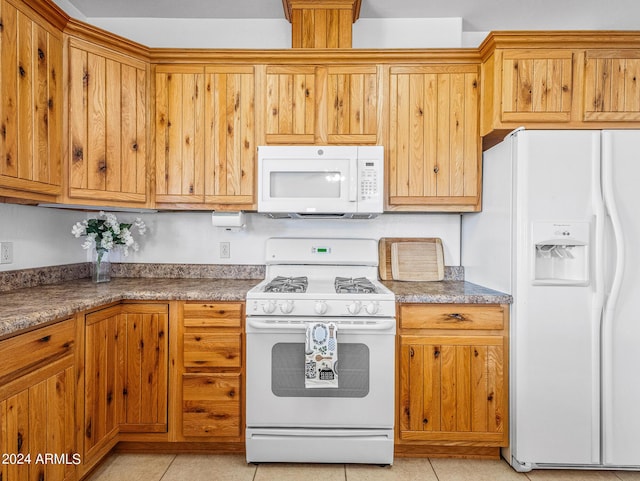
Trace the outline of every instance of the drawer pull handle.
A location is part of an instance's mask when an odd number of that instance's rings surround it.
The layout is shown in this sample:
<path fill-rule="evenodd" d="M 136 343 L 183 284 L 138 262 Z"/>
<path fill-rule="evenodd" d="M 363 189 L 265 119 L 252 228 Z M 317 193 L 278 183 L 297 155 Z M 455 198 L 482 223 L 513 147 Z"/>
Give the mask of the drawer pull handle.
<path fill-rule="evenodd" d="M 465 317 L 463 315 L 456 313 L 451 313 L 453 314 L 449 314 L 448 317 L 454 319 L 458 321 L 465 321 Z"/>

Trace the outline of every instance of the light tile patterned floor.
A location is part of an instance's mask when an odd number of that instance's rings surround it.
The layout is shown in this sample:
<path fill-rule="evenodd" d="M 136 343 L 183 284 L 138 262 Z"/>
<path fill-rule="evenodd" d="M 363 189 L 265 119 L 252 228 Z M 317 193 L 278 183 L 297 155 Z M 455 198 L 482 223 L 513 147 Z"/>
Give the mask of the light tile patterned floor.
<path fill-rule="evenodd" d="M 239 455 L 198 455 L 184 454 L 176 455 L 154 454 L 111 454 L 88 479 L 88 481 L 312 481 L 543 481 L 640 481 L 640 472 L 604 471 L 538 470 L 527 473 L 516 473 L 505 461 L 488 461 L 457 459 L 396 458 L 392 467 L 384 467 L 364 465 L 320 464 L 263 464 L 258 466 L 247 464 L 244 457 Z"/>

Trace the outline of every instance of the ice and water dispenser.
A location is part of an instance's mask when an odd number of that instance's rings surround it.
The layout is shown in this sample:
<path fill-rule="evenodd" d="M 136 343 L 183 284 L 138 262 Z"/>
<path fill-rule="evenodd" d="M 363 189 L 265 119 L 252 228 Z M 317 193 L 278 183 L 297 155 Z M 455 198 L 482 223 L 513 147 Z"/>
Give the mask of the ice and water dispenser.
<path fill-rule="evenodd" d="M 533 285 L 589 285 L 589 254 L 590 222 L 573 222 L 569 223 L 551 222 L 539 223 L 533 223 L 532 230 L 532 242 L 534 250 L 534 272 Z"/>

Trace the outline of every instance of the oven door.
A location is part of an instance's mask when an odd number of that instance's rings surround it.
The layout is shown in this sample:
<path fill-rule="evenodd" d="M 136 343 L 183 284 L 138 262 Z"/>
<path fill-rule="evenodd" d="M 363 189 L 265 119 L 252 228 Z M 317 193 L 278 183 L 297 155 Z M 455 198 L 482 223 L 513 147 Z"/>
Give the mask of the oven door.
<path fill-rule="evenodd" d="M 357 321 L 333 318 L 263 319 L 248 316 L 246 326 L 247 337 L 246 402 L 247 427 L 366 428 L 392 428 L 394 420 L 395 319 L 358 318 Z M 305 322 L 331 322 L 338 324 L 338 358 L 337 369 L 339 377 L 339 388 L 305 388 L 304 377 L 305 345 Z"/>

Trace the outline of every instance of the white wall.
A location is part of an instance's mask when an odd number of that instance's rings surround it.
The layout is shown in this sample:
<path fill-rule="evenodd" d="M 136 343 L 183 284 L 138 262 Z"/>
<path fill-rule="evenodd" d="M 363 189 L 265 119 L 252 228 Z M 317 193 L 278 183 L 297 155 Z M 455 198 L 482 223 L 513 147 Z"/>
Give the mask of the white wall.
<path fill-rule="evenodd" d="M 152 18 L 88 18 L 87 22 L 150 47 L 161 48 L 236 48 L 259 49 L 284 49 L 291 48 L 291 24 L 285 19 L 174 19 Z M 425 18 L 359 19 L 353 26 L 353 48 L 458 48 L 463 46 L 462 18 Z"/>
<path fill-rule="evenodd" d="M 200 19 L 132 18 L 88 18 L 87 22 L 146 46 L 154 48 L 223 48 L 253 49 L 272 49 L 291 48 L 291 26 L 286 19 Z"/>
<path fill-rule="evenodd" d="M 362 18 L 353 24 L 353 37 L 352 44 L 354 48 L 454 48 L 461 47 L 462 37 L 462 18 L 390 18 L 384 19 Z"/>
<path fill-rule="evenodd" d="M 14 262 L 10 264 L 0 264 L 0 271 L 12 270 L 83 262 L 87 261 L 87 253 L 80 246 L 80 242 L 71 235 L 71 227 L 75 222 L 84 218 L 84 213 L 61 210 L 0 203 L 0 242 L 8 241 L 13 242 L 13 250 Z"/>
<path fill-rule="evenodd" d="M 348 220 L 270 219 L 260 214 L 250 213 L 246 216 L 247 222 L 246 229 L 230 232 L 212 225 L 210 212 L 170 212 L 135 214 L 117 212 L 119 222 L 130 222 L 140 215 L 148 226 L 148 233 L 141 237 L 134 229 L 134 237 L 140 244 L 140 250 L 125 257 L 116 249 L 110 259 L 115 262 L 223 264 L 264 264 L 264 241 L 270 237 L 361 237 L 377 239 L 381 237 L 439 237 L 443 239 L 446 265 L 460 265 L 460 215 L 428 214 L 384 214 L 369 220 Z M 89 253 L 81 248 L 83 238 L 77 239 L 70 233 L 74 222 L 93 217 L 98 213 L 6 204 L 0 204 L 0 241 L 13 241 L 14 263 L 0 265 L 1 271 L 90 261 Z M 227 260 L 219 257 L 221 240 L 230 242 L 231 257 Z"/>
<path fill-rule="evenodd" d="M 460 265 L 460 216 L 435 214 L 383 214 L 374 219 L 359 220 L 349 219 L 332 220 L 324 219 L 271 219 L 259 214 L 251 213 L 246 215 L 247 223 L 245 229 L 230 232 L 212 225 L 210 212 L 166 212 L 154 214 L 117 214 L 119 220 L 131 219 L 139 215 L 149 227 L 149 233 L 141 238 L 134 231 L 134 236 L 141 246 L 140 251 L 131 254 L 126 258 L 120 255 L 111 257 L 113 261 L 128 262 L 173 263 L 252 264 L 264 264 L 264 243 L 268 237 L 360 237 L 377 239 L 381 237 L 440 237 L 443 241 L 446 265 Z M 223 240 L 230 242 L 231 258 L 221 260 L 219 243 Z"/>

